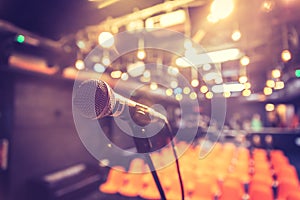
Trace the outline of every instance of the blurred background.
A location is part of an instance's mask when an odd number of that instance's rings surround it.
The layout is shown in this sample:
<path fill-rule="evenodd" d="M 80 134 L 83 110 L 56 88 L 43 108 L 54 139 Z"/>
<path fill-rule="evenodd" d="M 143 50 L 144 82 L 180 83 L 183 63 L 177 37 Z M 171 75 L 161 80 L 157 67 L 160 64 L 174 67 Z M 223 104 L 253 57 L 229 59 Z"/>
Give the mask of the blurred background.
<path fill-rule="evenodd" d="M 106 181 L 109 169 L 90 155 L 81 142 L 76 131 L 72 114 L 72 93 L 74 81 L 79 73 L 83 79 L 96 78 L 100 77 L 113 87 L 120 81 L 125 84 L 118 85 L 117 92 L 132 91 L 139 83 L 144 85 L 132 94 L 132 99 L 149 106 L 159 104 L 163 106 L 174 131 L 184 129 L 188 136 L 192 130 L 197 130 L 194 148 L 200 143 L 208 132 L 208 140 L 215 141 L 221 130 L 220 144 L 232 143 L 238 148 L 248 149 L 250 160 L 253 148 L 261 148 L 269 152 L 275 149 L 282 151 L 298 174 L 297 181 L 300 170 L 299 153 L 300 137 L 299 133 L 300 101 L 300 2 L 296 0 L 151 0 L 53 0 L 39 1 L 1 0 L 0 5 L 0 199 L 18 200 L 23 199 L 127 199 L 124 195 L 106 196 L 98 190 L 99 184 Z M 135 148 L 131 138 L 118 129 L 111 118 L 99 119 L 108 138 L 123 149 Z M 132 41 L 137 49 L 114 58 L 115 49 L 125 41 L 117 41 L 117 35 L 125 31 L 134 36 Z M 173 41 L 176 45 L 176 54 L 160 49 L 147 48 L 147 41 L 140 32 L 146 27 L 165 48 Z M 225 124 L 211 117 L 213 99 L 226 99 L 226 109 Z M 162 146 L 169 140 L 163 133 L 151 138 L 156 149 Z M 166 29 L 183 34 L 187 38 L 174 42 L 172 32 L 163 33 L 158 29 Z M 188 117 L 182 118 L 181 110 L 182 106 L 192 110 Z M 180 75 L 189 83 L 184 85 L 180 81 Z M 195 61 L 196 66 L 192 66 L 185 58 Z M 272 171 L 272 180 L 277 181 L 276 173 Z M 271 158 L 270 166 L 275 172 L 274 164 Z M 98 52 L 89 54 L 95 47 Z M 197 100 L 196 106 L 189 103 Z M 266 160 L 272 154 L 266 153 Z M 210 59 L 205 59 L 204 55 L 208 55 Z M 160 84 L 162 80 L 167 84 Z"/>

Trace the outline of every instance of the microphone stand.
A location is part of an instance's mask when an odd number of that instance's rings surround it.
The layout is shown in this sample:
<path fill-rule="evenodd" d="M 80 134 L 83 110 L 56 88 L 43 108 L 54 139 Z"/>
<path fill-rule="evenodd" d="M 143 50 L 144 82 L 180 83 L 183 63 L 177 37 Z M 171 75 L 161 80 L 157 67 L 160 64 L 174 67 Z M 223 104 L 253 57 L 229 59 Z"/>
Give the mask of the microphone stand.
<path fill-rule="evenodd" d="M 136 148 L 138 153 L 143 153 L 145 157 L 145 160 L 148 165 L 152 175 L 160 194 L 162 200 L 166 200 L 166 197 L 163 189 L 158 176 L 154 165 L 149 153 L 151 151 L 152 145 L 146 134 L 146 130 L 143 127 L 147 125 L 151 122 L 151 118 L 141 109 L 136 109 L 135 108 L 134 113 L 131 114 L 134 120 L 138 125 L 138 127 L 135 123 L 131 124 L 133 131 L 133 133 L 134 137 L 133 137 Z M 137 133 L 140 133 L 142 137 L 136 137 L 140 134 Z"/>

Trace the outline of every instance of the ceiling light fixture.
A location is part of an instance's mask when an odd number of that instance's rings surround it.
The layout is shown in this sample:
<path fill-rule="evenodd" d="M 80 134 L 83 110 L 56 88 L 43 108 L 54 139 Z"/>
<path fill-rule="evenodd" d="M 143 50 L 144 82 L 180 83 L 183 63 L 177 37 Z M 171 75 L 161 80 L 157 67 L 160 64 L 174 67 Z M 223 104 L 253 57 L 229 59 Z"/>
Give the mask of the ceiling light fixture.
<path fill-rule="evenodd" d="M 101 47 L 105 48 L 109 48 L 113 46 L 115 41 L 114 38 L 114 36 L 109 32 L 101 32 L 98 37 L 98 42 Z"/>

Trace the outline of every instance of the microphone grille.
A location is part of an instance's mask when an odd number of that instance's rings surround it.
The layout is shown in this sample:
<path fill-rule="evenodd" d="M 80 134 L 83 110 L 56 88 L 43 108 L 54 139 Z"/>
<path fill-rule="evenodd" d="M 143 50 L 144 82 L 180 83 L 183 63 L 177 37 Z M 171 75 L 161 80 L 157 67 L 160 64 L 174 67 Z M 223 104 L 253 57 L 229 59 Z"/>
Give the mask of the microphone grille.
<path fill-rule="evenodd" d="M 111 90 L 109 86 L 104 82 L 99 80 L 88 80 L 80 84 L 76 91 L 73 101 L 74 106 L 78 109 L 81 114 L 85 117 L 93 119 L 97 118 L 101 118 L 111 114 L 115 103 L 114 95 Z"/>

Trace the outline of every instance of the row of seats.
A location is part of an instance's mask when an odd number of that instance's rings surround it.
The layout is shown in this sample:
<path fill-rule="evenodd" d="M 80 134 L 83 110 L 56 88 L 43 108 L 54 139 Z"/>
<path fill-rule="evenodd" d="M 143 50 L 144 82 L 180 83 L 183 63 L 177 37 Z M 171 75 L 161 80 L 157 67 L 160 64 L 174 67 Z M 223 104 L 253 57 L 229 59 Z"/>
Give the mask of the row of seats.
<path fill-rule="evenodd" d="M 267 151 L 262 149 L 256 149 L 248 150 L 247 148 L 237 147 L 230 143 L 221 144 L 217 142 L 204 158 L 199 158 L 199 153 L 201 149 L 201 145 L 188 147 L 186 143 L 181 142 L 176 145 L 178 153 L 184 152 L 180 158 L 179 161 L 187 199 L 196 200 L 211 200 L 215 199 L 226 200 L 239 200 L 243 199 L 258 200 L 300 200 L 300 193 L 299 182 L 295 167 L 290 164 L 289 161 L 282 151 L 278 150 Z M 132 197 L 139 196 L 145 199 L 160 199 L 159 194 L 154 181 L 146 165 L 142 159 L 137 158 L 132 160 L 129 168 L 127 171 L 122 167 L 118 166 L 110 170 L 106 182 L 99 187 L 101 192 L 112 194 L 118 193 L 125 196 Z M 173 155 L 171 149 L 164 149 L 161 151 L 150 154 L 156 168 L 162 185 L 168 199 L 180 199 L 180 187 L 175 165 L 172 161 Z"/>

